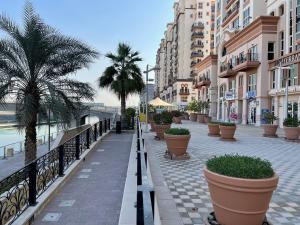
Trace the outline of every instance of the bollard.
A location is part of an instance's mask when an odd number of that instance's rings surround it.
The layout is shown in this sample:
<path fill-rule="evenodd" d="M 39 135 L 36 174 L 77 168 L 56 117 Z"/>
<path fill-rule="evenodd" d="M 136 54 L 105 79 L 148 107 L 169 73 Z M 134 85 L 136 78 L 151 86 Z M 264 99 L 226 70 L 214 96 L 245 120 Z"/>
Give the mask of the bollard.
<path fill-rule="evenodd" d="M 99 135 L 102 136 L 103 130 L 103 123 L 104 122 L 100 121 L 99 130 Z"/>

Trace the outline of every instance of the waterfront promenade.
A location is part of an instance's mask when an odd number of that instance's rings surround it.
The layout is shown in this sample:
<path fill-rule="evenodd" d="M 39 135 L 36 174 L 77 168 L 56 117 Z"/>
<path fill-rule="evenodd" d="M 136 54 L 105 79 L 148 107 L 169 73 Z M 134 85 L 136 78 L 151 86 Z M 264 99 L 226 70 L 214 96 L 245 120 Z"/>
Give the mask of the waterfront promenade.
<path fill-rule="evenodd" d="M 263 129 L 258 127 L 238 126 L 236 133 L 237 142 L 225 142 L 216 137 L 209 137 L 207 125 L 197 123 L 184 120 L 182 125 L 176 125 L 172 124 L 172 127 L 181 127 L 188 128 L 191 133 L 191 138 L 188 149 L 191 159 L 189 160 L 171 160 L 164 157 L 165 152 L 167 147 L 165 141 L 160 141 L 154 140 L 155 133 L 144 133 L 145 142 L 150 161 L 150 165 L 153 169 L 151 172 L 157 176 L 162 175 L 161 183 L 166 185 L 168 190 L 164 192 L 165 196 L 172 196 L 165 201 L 166 197 L 162 197 L 162 201 L 158 203 L 163 211 L 167 204 L 168 211 L 171 211 L 171 203 L 175 204 L 175 209 L 180 218 L 176 223 L 182 225 L 203 225 L 208 213 L 212 211 L 212 206 L 207 184 L 203 173 L 203 169 L 207 160 L 215 155 L 236 154 L 259 157 L 269 160 L 272 164 L 274 169 L 280 178 L 278 187 L 273 196 L 267 216 L 270 221 L 275 225 L 300 225 L 300 176 L 299 172 L 300 168 L 299 160 L 300 156 L 300 143 L 292 142 L 288 142 L 284 140 L 282 130 L 279 130 L 279 138 L 268 138 L 262 137 Z M 156 162 L 158 166 L 153 165 Z"/>
<path fill-rule="evenodd" d="M 64 225 L 114 225 L 118 224 L 121 205 L 128 164 L 132 141 L 133 132 L 119 134 L 111 133 L 98 142 L 86 158 L 76 169 L 75 173 L 70 177 L 66 183 L 57 193 L 51 201 L 35 219 L 34 225 L 45 225 L 49 224 Z"/>

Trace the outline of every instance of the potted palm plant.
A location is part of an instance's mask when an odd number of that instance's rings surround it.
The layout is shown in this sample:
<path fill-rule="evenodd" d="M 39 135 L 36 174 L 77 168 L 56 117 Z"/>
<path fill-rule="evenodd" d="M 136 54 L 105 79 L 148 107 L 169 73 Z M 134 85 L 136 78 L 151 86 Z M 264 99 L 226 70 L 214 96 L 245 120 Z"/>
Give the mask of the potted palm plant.
<path fill-rule="evenodd" d="M 217 224 L 236 225 L 262 225 L 273 193 L 277 186 L 279 178 L 274 172 L 270 162 L 257 158 L 235 155 L 227 155 L 223 156 L 215 157 L 207 161 L 204 173 L 207 180 L 215 214 Z"/>
<path fill-rule="evenodd" d="M 276 121 L 278 119 L 274 114 L 273 112 L 266 112 L 268 113 L 264 113 L 264 118 L 267 124 L 264 124 L 263 126 L 264 132 L 263 136 L 266 137 L 277 137 L 276 132 L 278 128 L 278 125 L 274 125 L 274 121 Z"/>
<path fill-rule="evenodd" d="M 174 123 L 177 124 L 181 124 L 182 116 L 181 112 L 177 110 L 173 110 L 175 111 L 172 111 L 173 119 Z"/>
<path fill-rule="evenodd" d="M 188 110 L 191 111 L 190 116 L 190 120 L 195 122 L 196 120 L 197 122 L 197 113 L 199 109 L 199 104 L 195 99 L 191 101 L 188 106 Z"/>
<path fill-rule="evenodd" d="M 164 139 L 165 138 L 168 150 L 168 153 L 172 156 L 181 156 L 186 154 L 189 141 L 191 136 L 190 133 L 188 129 L 180 128 L 171 128 L 167 130 L 166 130 L 164 135 Z"/>
<path fill-rule="evenodd" d="M 155 114 L 153 117 L 153 118 L 155 125 L 155 130 L 158 138 L 160 139 L 164 139 L 164 135 L 165 131 L 169 129 L 171 126 L 173 116 L 172 115 L 170 112 L 166 112 L 166 111 L 159 114 Z"/>
<path fill-rule="evenodd" d="M 208 135 L 211 136 L 219 137 L 220 135 L 220 130 L 219 126 L 220 122 L 216 121 L 212 121 L 208 122 L 208 127 L 209 131 Z"/>
<path fill-rule="evenodd" d="M 235 123 L 227 122 L 223 122 L 219 124 L 221 139 L 222 140 L 234 141 L 235 139 L 234 137 L 236 129 L 236 125 Z"/>
<path fill-rule="evenodd" d="M 295 115 L 294 117 L 290 117 L 285 119 L 283 124 L 284 126 L 285 135 L 287 140 L 298 140 L 299 138 L 300 129 L 299 126 L 299 121 L 297 117 Z"/>

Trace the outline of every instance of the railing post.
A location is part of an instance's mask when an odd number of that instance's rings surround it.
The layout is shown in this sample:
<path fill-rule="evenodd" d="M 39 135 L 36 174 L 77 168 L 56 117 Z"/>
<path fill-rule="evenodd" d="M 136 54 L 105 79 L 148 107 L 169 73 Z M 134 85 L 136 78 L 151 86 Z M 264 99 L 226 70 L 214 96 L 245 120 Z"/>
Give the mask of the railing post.
<path fill-rule="evenodd" d="M 62 145 L 60 146 L 59 147 L 59 175 L 60 177 L 64 176 L 64 146 Z"/>
<path fill-rule="evenodd" d="M 97 141 L 97 124 L 95 124 L 94 127 L 94 141 Z"/>
<path fill-rule="evenodd" d="M 36 203 L 37 189 L 36 190 L 37 185 L 37 163 L 38 162 L 34 161 L 33 162 L 29 164 L 29 195 L 28 202 L 29 200 L 29 205 L 32 206 L 36 205 L 37 201 Z"/>
<path fill-rule="evenodd" d="M 103 130 L 103 123 L 104 122 L 100 121 L 99 130 L 99 135 L 102 136 Z"/>
<path fill-rule="evenodd" d="M 110 130 L 110 119 L 108 119 L 108 130 Z"/>
<path fill-rule="evenodd" d="M 90 128 L 86 130 L 86 145 L 88 146 L 86 146 L 88 150 L 90 146 Z"/>
<path fill-rule="evenodd" d="M 107 121 L 105 117 L 104 122 L 104 131 L 106 134 L 107 130 Z"/>
<path fill-rule="evenodd" d="M 6 146 L 4 146 L 3 151 L 4 149 L 3 155 L 3 159 L 6 159 Z"/>
<path fill-rule="evenodd" d="M 75 154 L 76 160 L 79 160 L 80 158 L 80 135 L 77 135 L 75 141 L 75 145 L 76 153 Z"/>

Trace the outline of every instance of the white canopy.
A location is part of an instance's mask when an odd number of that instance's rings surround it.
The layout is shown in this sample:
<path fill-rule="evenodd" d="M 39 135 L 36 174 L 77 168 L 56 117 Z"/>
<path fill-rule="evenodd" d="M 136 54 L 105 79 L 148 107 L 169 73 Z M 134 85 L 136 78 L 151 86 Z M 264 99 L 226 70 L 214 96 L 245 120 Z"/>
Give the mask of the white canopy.
<path fill-rule="evenodd" d="M 166 102 L 162 100 L 158 97 L 148 102 L 149 104 L 156 107 L 159 106 L 168 107 L 172 107 L 173 105 Z"/>

